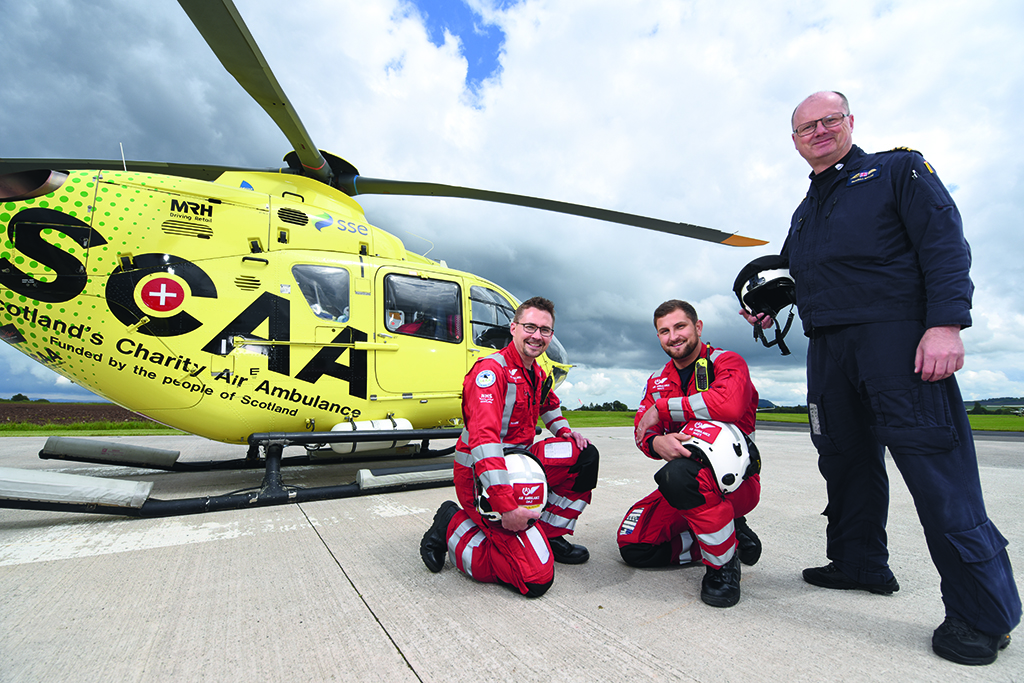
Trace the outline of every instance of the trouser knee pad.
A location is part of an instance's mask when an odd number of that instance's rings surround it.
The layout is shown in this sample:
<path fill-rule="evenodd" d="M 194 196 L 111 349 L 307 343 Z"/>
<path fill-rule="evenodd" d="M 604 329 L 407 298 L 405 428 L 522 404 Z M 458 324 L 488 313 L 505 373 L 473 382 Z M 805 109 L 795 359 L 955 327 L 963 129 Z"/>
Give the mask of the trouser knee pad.
<path fill-rule="evenodd" d="M 573 492 L 582 493 L 593 490 L 597 486 L 599 463 L 599 454 L 597 448 L 592 444 L 590 444 L 580 452 L 576 462 L 570 467 L 569 472 L 577 475 L 572 487 Z"/>
<path fill-rule="evenodd" d="M 689 458 L 682 457 L 677 459 L 670 461 L 657 472 L 654 477 L 660 492 L 667 502 L 676 509 L 683 510 L 693 509 L 706 503 L 704 495 L 700 492 L 697 477 L 703 466 L 696 461 Z"/>
<path fill-rule="evenodd" d="M 620 547 L 620 554 L 625 562 L 631 566 L 640 568 L 661 567 L 669 565 L 671 557 L 671 543 L 658 544 L 634 543 Z"/>
<path fill-rule="evenodd" d="M 536 598 L 545 594 L 554 581 L 550 581 L 542 584 L 528 583 L 525 584 L 528 590 L 523 595 L 528 598 Z"/>

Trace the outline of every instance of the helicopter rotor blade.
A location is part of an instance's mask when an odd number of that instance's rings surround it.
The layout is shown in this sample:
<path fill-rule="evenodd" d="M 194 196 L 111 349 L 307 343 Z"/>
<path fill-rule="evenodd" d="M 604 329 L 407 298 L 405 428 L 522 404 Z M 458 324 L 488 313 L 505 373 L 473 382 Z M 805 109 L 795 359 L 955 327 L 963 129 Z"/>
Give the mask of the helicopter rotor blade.
<path fill-rule="evenodd" d="M 332 173 L 329 165 L 312 140 L 294 108 L 286 96 L 254 39 L 231 0 L 178 0 L 180 4 L 224 67 L 275 122 L 293 147 L 301 165 L 303 174 L 329 184 Z"/>
<path fill-rule="evenodd" d="M 616 211 L 559 201 L 501 192 L 432 183 L 389 180 L 350 175 L 336 179 L 336 183 L 351 196 L 371 194 L 386 195 L 451 197 L 508 204 L 585 217 L 598 220 L 623 224 L 731 246 L 744 247 L 765 245 L 767 241 L 686 223 L 679 223 Z"/>
<path fill-rule="evenodd" d="M 81 159 L 49 159 L 31 158 L 29 159 L 0 159 L 0 175 L 45 169 L 68 171 L 77 170 L 104 170 L 155 173 L 208 181 L 214 181 L 224 173 L 231 171 L 251 171 L 256 169 L 215 165 L 171 163 L 166 162 Z M 282 169 L 268 168 L 263 170 L 270 172 L 278 172 Z"/>

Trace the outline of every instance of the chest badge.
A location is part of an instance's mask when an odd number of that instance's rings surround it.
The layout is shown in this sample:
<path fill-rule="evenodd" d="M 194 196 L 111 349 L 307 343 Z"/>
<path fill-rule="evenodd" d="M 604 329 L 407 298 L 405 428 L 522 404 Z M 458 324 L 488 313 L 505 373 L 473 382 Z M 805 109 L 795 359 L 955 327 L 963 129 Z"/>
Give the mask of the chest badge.
<path fill-rule="evenodd" d="M 871 169 L 859 172 L 850 176 L 847 183 L 847 186 L 853 186 L 873 179 L 879 177 L 880 171 L 879 166 Z"/>

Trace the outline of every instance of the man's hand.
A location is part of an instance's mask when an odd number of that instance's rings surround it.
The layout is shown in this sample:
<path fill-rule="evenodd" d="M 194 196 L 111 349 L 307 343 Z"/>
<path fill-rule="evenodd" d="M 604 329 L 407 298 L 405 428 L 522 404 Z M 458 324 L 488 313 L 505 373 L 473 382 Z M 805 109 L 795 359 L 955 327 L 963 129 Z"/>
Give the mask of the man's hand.
<path fill-rule="evenodd" d="M 950 376 L 956 371 L 962 368 L 965 355 L 964 347 L 960 335 L 960 325 L 929 327 L 922 336 L 916 351 L 914 373 L 920 373 L 922 381 L 934 382 L 942 380 Z"/>
<path fill-rule="evenodd" d="M 643 414 L 635 429 L 635 440 L 639 442 L 644 436 L 648 430 L 660 422 L 660 417 L 656 407 L 652 405 Z"/>
<path fill-rule="evenodd" d="M 770 328 L 774 323 L 773 318 L 764 313 L 760 313 L 755 315 L 748 313 L 745 309 L 741 309 L 739 313 L 747 322 L 753 326 L 759 324 L 764 329 Z"/>
<path fill-rule="evenodd" d="M 690 437 L 681 433 L 670 433 L 655 437 L 652 442 L 652 447 L 656 454 L 666 461 L 670 461 L 682 457 L 691 457 L 691 453 L 684 445 L 684 443 L 690 441 Z"/>
<path fill-rule="evenodd" d="M 503 528 L 512 532 L 520 532 L 526 530 L 529 525 L 529 521 L 539 519 L 541 515 L 540 510 L 531 510 L 521 506 L 502 514 L 501 521 Z"/>
<path fill-rule="evenodd" d="M 578 449 L 582 451 L 584 449 L 591 443 L 585 436 L 580 433 L 575 431 L 571 431 L 568 436 L 570 438 L 573 440 Z"/>

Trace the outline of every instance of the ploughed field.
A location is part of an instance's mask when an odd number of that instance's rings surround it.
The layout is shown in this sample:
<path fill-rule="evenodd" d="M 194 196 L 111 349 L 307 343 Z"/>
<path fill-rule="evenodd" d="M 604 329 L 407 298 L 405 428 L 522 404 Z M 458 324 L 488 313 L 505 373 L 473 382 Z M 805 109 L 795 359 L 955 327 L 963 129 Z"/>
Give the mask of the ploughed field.
<path fill-rule="evenodd" d="M 78 423 L 107 422 L 115 423 L 134 422 L 152 422 L 151 420 L 111 403 L 48 403 L 26 402 L 0 402 L 0 424 L 19 423 L 68 425 Z"/>

